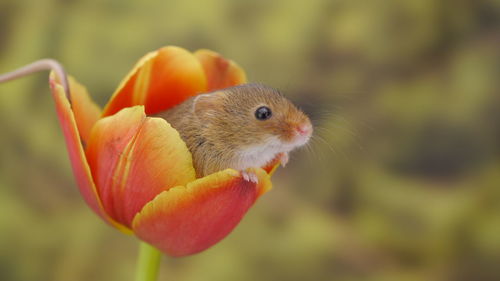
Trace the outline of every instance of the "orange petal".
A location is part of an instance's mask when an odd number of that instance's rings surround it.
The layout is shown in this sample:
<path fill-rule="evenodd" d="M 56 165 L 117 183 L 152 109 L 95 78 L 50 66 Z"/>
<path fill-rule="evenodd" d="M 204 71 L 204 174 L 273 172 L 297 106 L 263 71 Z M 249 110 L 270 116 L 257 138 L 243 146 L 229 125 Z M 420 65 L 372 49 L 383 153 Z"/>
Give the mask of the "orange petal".
<path fill-rule="evenodd" d="M 195 52 L 195 55 L 202 64 L 207 78 L 208 90 L 209 91 L 225 88 L 241 84 L 246 83 L 246 74 L 236 63 L 231 60 L 227 60 L 217 53 L 206 49 L 202 49 Z"/>
<path fill-rule="evenodd" d="M 95 123 L 100 118 L 101 110 L 99 106 L 93 102 L 89 96 L 87 91 L 85 87 L 79 83 L 72 77 L 68 77 L 70 89 L 71 101 L 72 101 L 71 105 L 76 121 L 79 133 L 83 142 L 86 143 L 90 136 L 90 132 L 92 128 Z"/>
<path fill-rule="evenodd" d="M 213 245 L 228 235 L 239 222 L 258 197 L 271 188 L 270 178 L 263 169 L 253 169 L 259 179 L 258 184 L 246 181 L 241 177 L 239 172 L 228 169 L 188 183 L 187 187 L 179 186 L 163 192 L 146 205 L 134 219 L 132 228 L 139 238 L 153 245 L 162 251 L 172 256 L 184 256 L 202 251 Z"/>
<path fill-rule="evenodd" d="M 199 61 L 195 58 L 193 54 L 181 48 L 170 46 L 148 54 L 140 60 L 134 68 L 121 83 L 104 110 L 103 116 L 108 116 L 113 114 L 126 107 L 137 105 L 145 105 L 145 110 L 148 115 L 157 113 L 172 107 L 192 96 L 202 92 L 206 92 L 207 87 L 205 74 Z"/>
<path fill-rule="evenodd" d="M 80 135 L 77 129 L 77 124 L 69 103 L 67 99 L 63 88 L 61 84 L 57 82 L 53 73 L 51 73 L 49 81 L 55 102 L 57 112 L 66 142 L 68 152 L 72 167 L 80 192 L 87 203 L 91 208 L 93 210 L 104 219 L 119 229 L 124 230 L 121 226 L 112 220 L 105 212 L 99 199 L 93 179 L 91 175 L 90 169 L 87 163 L 80 139 Z"/>
<path fill-rule="evenodd" d="M 158 118 L 146 118 L 143 105 L 126 108 L 114 115 L 99 120 L 92 131 L 87 150 L 87 155 L 92 173 L 96 181 L 97 189 L 106 211 L 111 217 L 125 225 L 130 226 L 132 219 L 143 206 L 161 192 L 177 185 L 183 185 L 195 179 L 195 173 L 192 162 L 192 157 L 177 131 L 170 126 L 165 120 Z"/>

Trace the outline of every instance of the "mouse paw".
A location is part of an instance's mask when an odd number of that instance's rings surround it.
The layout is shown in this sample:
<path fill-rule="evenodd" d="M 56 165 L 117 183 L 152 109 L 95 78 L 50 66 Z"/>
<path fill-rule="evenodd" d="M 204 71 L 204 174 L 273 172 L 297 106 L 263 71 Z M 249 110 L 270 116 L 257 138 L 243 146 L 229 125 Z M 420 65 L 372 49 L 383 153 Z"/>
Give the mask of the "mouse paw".
<path fill-rule="evenodd" d="M 279 157 L 281 166 L 284 167 L 285 167 L 289 160 L 289 154 L 286 152 L 282 152 L 284 153 L 280 153 Z"/>
<path fill-rule="evenodd" d="M 241 175 L 245 181 L 256 183 L 258 183 L 258 176 L 254 173 L 247 170 L 248 171 L 241 171 Z"/>

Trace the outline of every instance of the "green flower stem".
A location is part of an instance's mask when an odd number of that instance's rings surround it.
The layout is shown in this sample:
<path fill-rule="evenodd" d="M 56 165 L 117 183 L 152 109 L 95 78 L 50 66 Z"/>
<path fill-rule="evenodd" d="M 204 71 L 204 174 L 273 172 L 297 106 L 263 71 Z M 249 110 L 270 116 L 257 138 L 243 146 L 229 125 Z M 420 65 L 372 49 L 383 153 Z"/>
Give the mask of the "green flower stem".
<path fill-rule="evenodd" d="M 144 242 L 140 242 L 139 254 L 137 266 L 136 271 L 136 276 L 135 281 L 156 281 L 157 279 L 161 257 L 161 252 L 154 247 Z"/>

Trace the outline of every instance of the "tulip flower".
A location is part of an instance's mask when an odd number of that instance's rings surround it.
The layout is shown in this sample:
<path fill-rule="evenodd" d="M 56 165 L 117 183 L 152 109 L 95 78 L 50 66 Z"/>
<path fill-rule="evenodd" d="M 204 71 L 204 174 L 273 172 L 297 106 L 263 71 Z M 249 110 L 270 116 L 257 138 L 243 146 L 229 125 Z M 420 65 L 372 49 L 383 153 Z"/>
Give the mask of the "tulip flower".
<path fill-rule="evenodd" d="M 258 179 L 258 183 L 246 181 L 237 170 L 228 169 L 200 178 L 196 178 L 191 154 L 177 131 L 163 119 L 149 116 L 173 107 L 194 95 L 244 83 L 246 79 L 244 71 L 236 64 L 211 51 L 201 50 L 191 53 L 181 48 L 171 46 L 162 48 L 143 57 L 121 83 L 103 110 L 92 101 L 85 88 L 73 78 L 69 77 L 70 100 L 66 97 L 63 85 L 53 72 L 50 77 L 50 83 L 59 119 L 63 130 L 72 167 L 80 192 L 90 208 L 109 224 L 126 233 L 131 233 L 170 256 L 184 256 L 202 251 L 217 243 L 229 234 L 259 197 L 271 188 L 270 174 L 276 165 L 252 169 Z"/>

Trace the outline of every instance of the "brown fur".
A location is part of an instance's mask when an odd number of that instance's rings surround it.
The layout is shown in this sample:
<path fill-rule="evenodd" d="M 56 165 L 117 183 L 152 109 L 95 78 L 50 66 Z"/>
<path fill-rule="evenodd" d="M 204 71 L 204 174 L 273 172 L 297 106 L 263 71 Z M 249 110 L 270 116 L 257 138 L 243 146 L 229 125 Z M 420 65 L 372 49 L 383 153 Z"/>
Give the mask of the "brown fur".
<path fill-rule="evenodd" d="M 246 84 L 240 86 L 232 87 L 211 93 L 193 97 L 181 104 L 171 109 L 156 115 L 167 120 L 180 134 L 182 138 L 186 143 L 193 156 L 194 165 L 199 177 L 227 168 L 237 168 L 243 165 L 240 153 L 246 149 L 251 149 L 255 147 L 268 145 L 269 138 L 276 137 L 285 145 L 293 140 L 296 135 L 296 127 L 305 123 L 310 124 L 309 118 L 276 90 L 259 84 Z M 262 121 L 255 118 L 255 110 L 261 106 L 268 106 L 272 111 L 272 118 Z"/>

